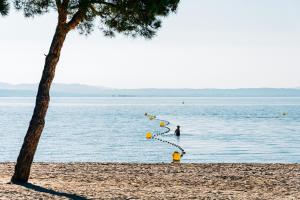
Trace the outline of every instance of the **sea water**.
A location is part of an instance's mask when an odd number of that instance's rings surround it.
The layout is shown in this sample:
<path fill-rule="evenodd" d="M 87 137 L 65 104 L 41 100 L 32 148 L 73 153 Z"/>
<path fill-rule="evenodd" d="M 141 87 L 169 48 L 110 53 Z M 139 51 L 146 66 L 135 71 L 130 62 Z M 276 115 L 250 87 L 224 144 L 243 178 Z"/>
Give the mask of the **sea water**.
<path fill-rule="evenodd" d="M 146 132 L 158 133 L 165 130 L 159 126 L 159 120 L 150 120 L 143 115 L 146 113 L 155 115 L 159 118 L 170 122 L 171 133 L 161 138 L 181 146 L 186 152 L 181 162 L 190 163 L 223 162 L 248 162 L 271 163 L 275 162 L 290 163 L 300 163 L 300 98 L 218 98 L 156 97 L 143 98 L 139 97 L 102 97 L 100 98 L 52 98 L 46 120 L 46 124 L 35 157 L 35 161 L 56 162 L 75 162 L 79 161 L 100 162 L 133 162 L 142 163 L 171 162 L 172 152 L 177 150 L 174 146 L 155 140 L 147 140 L 145 136 Z M 20 149 L 32 114 L 35 100 L 34 98 L 0 98 L 0 162 L 11 161 L 16 161 Z M 181 137 L 177 138 L 172 134 L 177 125 L 181 125 Z"/>

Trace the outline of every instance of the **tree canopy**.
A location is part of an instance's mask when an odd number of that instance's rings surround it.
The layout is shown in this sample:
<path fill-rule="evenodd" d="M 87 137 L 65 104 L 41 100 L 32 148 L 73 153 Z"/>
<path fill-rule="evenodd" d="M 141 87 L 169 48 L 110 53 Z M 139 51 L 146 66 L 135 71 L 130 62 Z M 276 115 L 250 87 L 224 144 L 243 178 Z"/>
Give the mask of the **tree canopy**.
<path fill-rule="evenodd" d="M 0 14 L 3 15 L 7 15 L 8 13 L 9 5 L 7 1 L 8 0 L 0 0 Z"/>
<path fill-rule="evenodd" d="M 78 28 L 81 34 L 88 34 L 92 32 L 95 26 L 99 27 L 105 36 L 113 36 L 117 33 L 122 33 L 131 36 L 142 36 L 146 38 L 150 38 L 155 35 L 156 30 L 161 27 L 161 18 L 166 16 L 170 13 L 176 11 L 179 0 L 15 0 L 14 3 L 16 9 L 23 11 L 26 17 L 31 17 L 49 12 L 52 9 L 58 11 L 60 17 L 66 15 L 68 29 Z"/>

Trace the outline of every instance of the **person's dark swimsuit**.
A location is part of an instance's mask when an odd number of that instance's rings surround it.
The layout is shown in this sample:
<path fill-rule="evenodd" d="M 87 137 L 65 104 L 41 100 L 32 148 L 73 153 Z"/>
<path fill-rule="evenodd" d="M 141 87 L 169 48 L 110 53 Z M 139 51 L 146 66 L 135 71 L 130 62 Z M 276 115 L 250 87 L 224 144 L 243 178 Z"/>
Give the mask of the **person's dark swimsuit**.
<path fill-rule="evenodd" d="M 180 136 L 180 129 L 178 127 L 175 131 L 175 135 L 178 136 Z"/>

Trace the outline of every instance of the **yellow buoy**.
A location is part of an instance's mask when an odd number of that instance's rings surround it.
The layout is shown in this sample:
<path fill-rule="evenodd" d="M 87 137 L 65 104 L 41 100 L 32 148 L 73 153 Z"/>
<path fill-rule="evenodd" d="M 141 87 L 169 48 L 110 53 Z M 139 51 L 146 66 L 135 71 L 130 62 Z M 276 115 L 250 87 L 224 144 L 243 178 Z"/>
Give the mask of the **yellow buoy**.
<path fill-rule="evenodd" d="M 160 127 L 165 127 L 165 124 L 162 120 L 160 123 Z"/>
<path fill-rule="evenodd" d="M 172 156 L 173 158 L 173 162 L 179 162 L 181 158 L 181 154 L 179 152 L 175 151 L 174 152 Z"/>
<path fill-rule="evenodd" d="M 152 137 L 152 133 L 151 132 L 147 132 L 146 134 L 146 138 L 149 139 L 153 138 Z"/>
<path fill-rule="evenodd" d="M 153 116 L 149 116 L 149 120 L 153 120 L 155 118 Z"/>
<path fill-rule="evenodd" d="M 153 120 L 157 117 L 153 115 L 152 115 L 148 115 L 148 118 L 151 120 Z"/>

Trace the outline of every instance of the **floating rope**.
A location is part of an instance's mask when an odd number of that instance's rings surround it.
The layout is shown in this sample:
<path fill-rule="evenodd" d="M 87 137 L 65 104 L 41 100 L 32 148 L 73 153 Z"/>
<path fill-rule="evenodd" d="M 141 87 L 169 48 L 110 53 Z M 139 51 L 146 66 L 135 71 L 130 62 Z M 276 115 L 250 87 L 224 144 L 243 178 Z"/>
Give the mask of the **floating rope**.
<path fill-rule="evenodd" d="M 147 133 L 146 136 L 148 139 L 152 139 L 157 140 L 161 142 L 166 143 L 177 148 L 181 151 L 180 156 L 180 158 L 175 159 L 174 160 L 174 155 L 176 158 L 176 153 L 179 153 L 175 151 L 173 154 L 173 161 L 180 161 L 180 159 L 186 153 L 182 147 L 176 144 L 160 138 L 159 136 L 163 136 L 171 131 L 171 129 L 167 126 L 171 123 L 169 121 L 156 118 L 156 116 L 145 113 L 145 117 L 146 116 L 151 120 L 155 120 L 160 121 L 160 127 L 162 127 L 166 129 L 165 131 L 157 133 L 152 136 L 150 132 Z"/>

